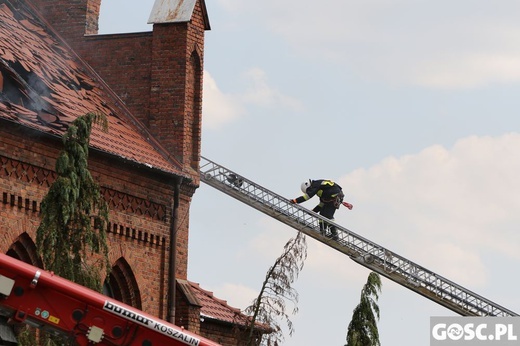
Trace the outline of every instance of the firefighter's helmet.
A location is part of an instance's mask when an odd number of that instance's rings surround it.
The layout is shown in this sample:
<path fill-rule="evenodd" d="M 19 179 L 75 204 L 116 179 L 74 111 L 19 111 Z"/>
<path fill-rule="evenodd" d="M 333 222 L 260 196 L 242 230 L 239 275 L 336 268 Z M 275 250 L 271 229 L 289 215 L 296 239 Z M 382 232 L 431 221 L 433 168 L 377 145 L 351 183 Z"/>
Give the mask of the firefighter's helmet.
<path fill-rule="evenodd" d="M 301 184 L 301 191 L 304 193 L 306 193 L 308 186 L 309 188 L 311 184 L 311 180 L 310 179 L 306 181 Z"/>

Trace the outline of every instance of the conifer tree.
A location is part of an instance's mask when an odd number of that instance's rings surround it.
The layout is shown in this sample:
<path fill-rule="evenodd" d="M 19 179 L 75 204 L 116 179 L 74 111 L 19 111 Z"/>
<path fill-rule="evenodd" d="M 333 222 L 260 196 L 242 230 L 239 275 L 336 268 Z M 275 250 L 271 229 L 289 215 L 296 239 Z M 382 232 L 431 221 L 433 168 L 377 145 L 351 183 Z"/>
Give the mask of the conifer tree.
<path fill-rule="evenodd" d="M 279 320 L 285 320 L 291 336 L 294 331 L 293 325 L 286 311 L 286 301 L 293 303 L 293 314 L 297 313 L 298 292 L 291 285 L 296 279 L 303 268 L 304 262 L 307 256 L 307 247 L 305 234 L 298 232 L 297 236 L 291 239 L 285 244 L 283 253 L 277 259 L 267 272 L 258 296 L 244 312 L 251 317 L 248 329 L 249 334 L 247 344 L 247 346 L 258 345 L 280 345 L 284 338 L 281 326 Z M 254 333 L 255 327 L 257 322 L 269 326 L 272 330 L 271 334 L 264 335 L 262 339 L 258 340 Z"/>
<path fill-rule="evenodd" d="M 88 170 L 88 164 L 89 142 L 93 124 L 98 124 L 105 132 L 108 126 L 106 116 L 93 113 L 89 113 L 76 119 L 69 127 L 63 138 L 64 148 L 61 152 L 56 162 L 56 168 L 57 178 L 42 201 L 41 210 L 41 222 L 36 234 L 36 245 L 46 270 L 52 271 L 56 274 L 69 280 L 98 291 L 102 290 L 101 275 L 101 270 L 105 270 L 104 274 L 109 275 L 108 247 L 106 241 L 106 233 L 108 225 L 108 207 L 100 193 L 100 189 Z M 93 254 L 98 254 L 93 257 L 103 265 L 88 265 L 87 257 Z"/>
<path fill-rule="evenodd" d="M 379 274 L 371 272 L 368 277 L 367 281 L 362 290 L 361 293 L 360 303 L 354 308 L 352 319 L 348 326 L 346 341 L 347 342 L 346 346 L 380 346 L 379 336 L 377 322 L 380 316 L 380 312 L 377 303 L 382 284 Z"/>

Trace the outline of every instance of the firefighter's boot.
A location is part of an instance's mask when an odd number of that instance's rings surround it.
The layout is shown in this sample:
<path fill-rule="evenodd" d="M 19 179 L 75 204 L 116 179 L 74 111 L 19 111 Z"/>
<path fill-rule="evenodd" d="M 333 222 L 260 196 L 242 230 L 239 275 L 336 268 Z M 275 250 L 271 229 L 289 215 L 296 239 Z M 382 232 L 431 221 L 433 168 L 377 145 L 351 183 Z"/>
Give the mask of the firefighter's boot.
<path fill-rule="evenodd" d="M 337 241 L 338 239 L 338 233 L 336 227 L 331 225 L 329 228 L 330 229 L 330 233 L 329 238 L 331 238 Z"/>

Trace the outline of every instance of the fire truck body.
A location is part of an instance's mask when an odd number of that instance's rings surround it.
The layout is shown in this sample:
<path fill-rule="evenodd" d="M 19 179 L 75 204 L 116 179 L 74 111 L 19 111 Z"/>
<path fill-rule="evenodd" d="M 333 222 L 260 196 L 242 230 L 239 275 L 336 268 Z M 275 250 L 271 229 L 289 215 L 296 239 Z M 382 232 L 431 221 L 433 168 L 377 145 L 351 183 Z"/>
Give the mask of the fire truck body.
<path fill-rule="evenodd" d="M 190 345 L 197 346 L 219 346 L 219 344 L 152 316 L 132 307 L 38 268 L 0 253 L 0 310 L 14 322 L 28 324 L 38 328 L 54 331 L 68 336 L 76 341 L 78 345 L 158 346 Z"/>

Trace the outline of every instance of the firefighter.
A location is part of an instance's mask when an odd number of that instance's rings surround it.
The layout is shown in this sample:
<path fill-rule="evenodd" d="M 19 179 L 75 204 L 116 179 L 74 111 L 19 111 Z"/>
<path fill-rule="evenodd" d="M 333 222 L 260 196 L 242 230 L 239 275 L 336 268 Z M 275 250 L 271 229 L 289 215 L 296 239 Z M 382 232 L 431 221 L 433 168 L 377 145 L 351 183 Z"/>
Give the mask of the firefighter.
<path fill-rule="evenodd" d="M 317 194 L 321 202 L 313 208 L 312 211 L 318 213 L 324 217 L 334 221 L 334 215 L 336 210 L 342 205 L 346 206 L 350 211 L 353 207 L 353 205 L 347 202 L 343 202 L 344 195 L 341 186 L 331 180 L 323 180 L 325 179 L 313 180 L 309 179 L 301 184 L 301 188 L 303 195 L 289 201 L 294 204 L 299 204 L 308 200 Z M 335 226 L 329 224 L 325 224 L 322 220 L 319 220 L 320 230 L 321 233 L 336 240 L 338 239 L 337 231 Z M 327 234 L 327 227 L 331 231 Z"/>

